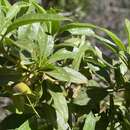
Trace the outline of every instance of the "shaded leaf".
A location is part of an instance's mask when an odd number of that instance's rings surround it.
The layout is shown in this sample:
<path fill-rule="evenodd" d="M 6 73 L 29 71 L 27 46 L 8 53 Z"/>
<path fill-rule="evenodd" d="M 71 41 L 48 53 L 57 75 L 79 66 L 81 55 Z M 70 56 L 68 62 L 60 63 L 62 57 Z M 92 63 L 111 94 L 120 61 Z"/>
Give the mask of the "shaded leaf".
<path fill-rule="evenodd" d="M 53 14 L 45 14 L 37 13 L 35 14 L 28 14 L 21 17 L 15 20 L 8 28 L 6 33 L 8 33 L 17 28 L 23 25 L 34 23 L 38 22 L 49 21 L 58 21 L 71 20 L 69 19 L 59 15 Z"/>
<path fill-rule="evenodd" d="M 22 124 L 19 128 L 15 129 L 16 130 L 31 130 L 30 126 L 29 125 L 29 121 L 28 120 Z"/>
<path fill-rule="evenodd" d="M 4 85 L 8 83 L 9 81 L 13 81 L 14 82 L 19 81 L 22 76 L 21 72 L 20 72 L 13 70 L 4 68 L 0 68 L 0 85 Z"/>
<path fill-rule="evenodd" d="M 20 127 L 25 121 L 31 117 L 32 117 L 32 114 L 19 114 L 13 113 L 15 114 L 12 114 L 6 117 L 0 124 L 0 128 L 3 130 L 10 129 L 14 129 Z"/>

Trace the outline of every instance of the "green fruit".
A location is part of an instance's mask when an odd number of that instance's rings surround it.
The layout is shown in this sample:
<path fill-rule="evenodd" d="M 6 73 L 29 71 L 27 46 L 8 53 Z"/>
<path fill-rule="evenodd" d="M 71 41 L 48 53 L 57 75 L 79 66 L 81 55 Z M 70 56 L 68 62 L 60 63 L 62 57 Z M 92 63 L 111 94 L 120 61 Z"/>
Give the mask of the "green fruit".
<path fill-rule="evenodd" d="M 28 85 L 24 84 L 26 83 L 21 82 L 17 84 L 16 84 L 13 89 L 14 89 L 14 91 L 19 93 L 26 94 L 32 94 L 32 92 Z"/>

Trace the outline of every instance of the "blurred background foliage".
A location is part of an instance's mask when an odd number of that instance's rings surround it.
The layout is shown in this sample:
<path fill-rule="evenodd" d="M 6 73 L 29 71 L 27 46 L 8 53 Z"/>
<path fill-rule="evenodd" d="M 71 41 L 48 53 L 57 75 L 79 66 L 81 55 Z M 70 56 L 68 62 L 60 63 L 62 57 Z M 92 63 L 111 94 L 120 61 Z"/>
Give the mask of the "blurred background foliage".
<path fill-rule="evenodd" d="M 119 33 L 120 36 L 124 37 L 122 32 L 122 35 L 121 33 L 123 29 L 124 23 L 123 23 L 125 18 L 129 18 L 130 16 L 130 9 L 129 11 L 130 5 L 130 1 L 128 0 L 42 0 L 42 3 L 45 8 L 46 6 L 46 5 L 50 7 L 50 6 L 59 8 L 65 11 L 66 12 L 70 11 L 69 12 L 70 15 L 75 16 L 76 20 L 80 20 L 80 21 L 93 23 L 97 25 L 101 25 L 109 29 Z"/>
<path fill-rule="evenodd" d="M 65 16 L 70 16 L 75 18 L 75 20 L 83 22 L 88 22 L 93 23 L 97 25 L 102 25 L 102 26 L 111 30 L 115 32 L 118 32 L 118 34 L 122 39 L 124 36 L 123 28 L 124 24 L 124 19 L 127 18 L 129 19 L 130 17 L 130 0 L 38 0 L 43 6 L 45 8 L 49 8 L 51 7 L 59 9 L 63 11 Z M 12 3 L 16 2 L 18 0 L 8 0 Z M 124 38 L 123 40 L 125 40 Z"/>

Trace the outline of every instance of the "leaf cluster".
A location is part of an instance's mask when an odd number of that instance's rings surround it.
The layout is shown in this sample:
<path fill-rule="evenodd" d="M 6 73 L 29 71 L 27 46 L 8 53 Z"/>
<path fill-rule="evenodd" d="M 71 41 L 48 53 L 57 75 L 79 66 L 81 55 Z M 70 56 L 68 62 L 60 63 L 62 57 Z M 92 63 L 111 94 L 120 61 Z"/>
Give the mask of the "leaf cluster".
<path fill-rule="evenodd" d="M 130 100 L 129 95 L 130 91 L 129 87 L 130 83 L 129 68 L 130 70 L 130 20 L 125 21 L 126 30 L 128 35 L 128 45 L 124 44 L 114 33 L 104 28 L 87 23 L 77 23 L 70 19 L 63 16 L 53 9 L 46 10 L 33 0 L 20 1 L 12 5 L 6 0 L 1 0 L 0 3 L 0 77 L 0 97 L 8 97 L 14 102 L 10 105 L 5 108 L 12 113 L 0 122 L 0 130 L 6 130 L 10 129 L 15 130 L 90 130 L 108 130 L 106 129 L 115 130 L 115 129 L 122 130 L 130 130 L 130 120 L 129 116 Z M 105 55 L 104 51 L 102 51 L 100 47 L 95 44 L 95 41 L 112 53 L 112 55 Z M 101 32 L 105 33 L 106 37 L 100 36 Z"/>

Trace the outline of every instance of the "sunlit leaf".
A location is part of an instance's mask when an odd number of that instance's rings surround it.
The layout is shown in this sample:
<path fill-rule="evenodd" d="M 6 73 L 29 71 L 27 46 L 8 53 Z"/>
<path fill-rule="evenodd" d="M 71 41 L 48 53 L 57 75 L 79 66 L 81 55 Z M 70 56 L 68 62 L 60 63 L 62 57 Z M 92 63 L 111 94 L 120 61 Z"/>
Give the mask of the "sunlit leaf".
<path fill-rule="evenodd" d="M 48 72 L 46 72 L 46 73 L 54 78 L 59 80 L 62 81 L 70 81 L 70 78 L 67 72 L 62 68 L 56 68 L 55 70 Z"/>
<path fill-rule="evenodd" d="M 69 19 L 59 15 L 53 14 L 44 14 L 38 13 L 40 14 L 37 13 L 35 14 L 28 14 L 21 17 L 14 21 L 8 28 L 6 33 L 8 33 L 17 28 L 23 25 L 34 23 L 38 22 L 49 21 L 58 21 L 71 20 Z"/>
<path fill-rule="evenodd" d="M 95 130 L 96 121 L 97 121 L 96 117 L 93 117 L 95 116 L 91 113 L 89 113 L 86 118 L 85 123 L 83 129 L 84 130 Z"/>
<path fill-rule="evenodd" d="M 93 30 L 89 28 L 71 28 L 73 29 L 68 29 L 69 32 L 74 35 L 80 35 L 93 36 L 95 34 Z"/>
<path fill-rule="evenodd" d="M 50 95 L 51 93 L 52 98 L 54 101 L 53 107 L 57 110 L 55 111 L 58 111 L 60 115 L 64 118 L 65 122 L 69 121 L 68 120 L 68 109 L 67 102 L 63 94 L 64 93 L 58 92 L 54 92 L 50 90 L 49 89 Z"/>
<path fill-rule="evenodd" d="M 87 83 L 87 78 L 77 71 L 73 69 L 66 67 L 62 68 L 56 68 L 55 70 L 48 72 L 46 72 L 47 74 L 55 78 L 56 79 L 60 80 L 61 81 L 66 81 L 74 83 L 83 84 L 83 83 Z"/>
<path fill-rule="evenodd" d="M 128 41 L 128 51 L 130 54 L 130 22 L 127 18 L 125 21 L 126 31 L 127 29 Z"/>
<path fill-rule="evenodd" d="M 68 51 L 65 49 L 61 49 L 59 50 L 55 53 L 49 58 L 48 62 L 53 63 L 57 61 L 68 59 L 71 59 L 75 57 L 75 53 L 73 52 Z"/>
<path fill-rule="evenodd" d="M 77 71 L 76 71 L 73 69 L 66 67 L 64 67 L 65 70 L 68 74 L 70 78 L 70 82 L 73 82 L 79 84 L 87 83 L 87 78 Z"/>
<path fill-rule="evenodd" d="M 85 42 L 85 37 L 83 36 L 81 40 L 81 44 L 77 51 L 78 51 L 73 61 L 72 65 L 74 69 L 78 71 L 81 63 L 81 61 L 83 58 L 86 50 L 89 48 L 87 44 L 89 43 L 87 42 Z"/>
<path fill-rule="evenodd" d="M 68 30 L 71 29 L 76 28 L 74 29 L 78 28 L 82 28 L 80 29 L 85 28 L 96 28 L 96 26 L 92 24 L 86 23 L 71 23 L 66 25 L 62 28 L 61 29 L 60 31 L 63 32 Z"/>

